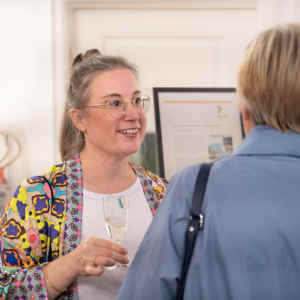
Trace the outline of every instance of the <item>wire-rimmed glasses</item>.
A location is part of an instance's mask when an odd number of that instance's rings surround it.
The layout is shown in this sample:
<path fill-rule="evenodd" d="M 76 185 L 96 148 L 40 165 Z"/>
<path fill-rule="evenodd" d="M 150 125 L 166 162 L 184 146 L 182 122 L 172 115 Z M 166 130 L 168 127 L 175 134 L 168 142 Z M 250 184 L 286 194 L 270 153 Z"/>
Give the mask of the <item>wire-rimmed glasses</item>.
<path fill-rule="evenodd" d="M 132 103 L 130 104 L 139 111 L 147 112 L 150 106 L 150 97 L 145 95 L 143 96 L 136 96 L 129 101 L 124 101 L 123 99 L 119 98 L 113 98 L 108 100 L 103 103 L 86 105 L 85 107 L 88 108 L 101 108 L 119 112 L 122 113 L 126 111 L 128 103 Z"/>

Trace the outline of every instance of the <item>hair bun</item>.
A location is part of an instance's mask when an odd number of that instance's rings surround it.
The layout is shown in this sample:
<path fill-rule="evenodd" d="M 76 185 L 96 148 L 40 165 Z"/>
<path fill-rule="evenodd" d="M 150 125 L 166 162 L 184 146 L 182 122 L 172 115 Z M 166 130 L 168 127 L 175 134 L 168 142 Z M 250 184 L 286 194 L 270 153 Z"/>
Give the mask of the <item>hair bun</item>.
<path fill-rule="evenodd" d="M 83 60 L 84 59 L 94 56 L 101 56 L 101 54 L 99 50 L 97 49 L 91 49 L 87 50 L 83 56 Z"/>
<path fill-rule="evenodd" d="M 81 53 L 74 57 L 72 64 L 72 68 L 73 67 L 81 62 L 86 59 L 91 58 L 89 57 L 101 56 L 101 52 L 98 49 L 94 48 L 96 49 L 91 49 L 87 50 L 84 54 Z"/>

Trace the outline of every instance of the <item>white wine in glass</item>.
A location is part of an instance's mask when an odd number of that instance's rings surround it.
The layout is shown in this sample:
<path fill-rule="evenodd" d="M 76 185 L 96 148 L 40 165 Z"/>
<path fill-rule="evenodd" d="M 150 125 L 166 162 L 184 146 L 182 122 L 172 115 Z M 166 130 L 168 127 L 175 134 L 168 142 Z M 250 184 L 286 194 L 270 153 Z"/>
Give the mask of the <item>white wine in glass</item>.
<path fill-rule="evenodd" d="M 126 196 L 107 196 L 103 198 L 103 211 L 105 222 L 106 230 L 108 235 L 111 240 L 115 242 L 120 243 L 124 240 L 127 228 L 128 216 L 128 202 Z M 115 267 L 117 266 L 112 266 Z"/>
<path fill-rule="evenodd" d="M 126 231 L 126 223 L 125 225 L 122 221 L 122 219 L 115 217 L 107 217 L 105 220 L 106 225 L 106 229 L 109 236 L 111 240 L 115 241 L 119 243 L 124 239 Z"/>

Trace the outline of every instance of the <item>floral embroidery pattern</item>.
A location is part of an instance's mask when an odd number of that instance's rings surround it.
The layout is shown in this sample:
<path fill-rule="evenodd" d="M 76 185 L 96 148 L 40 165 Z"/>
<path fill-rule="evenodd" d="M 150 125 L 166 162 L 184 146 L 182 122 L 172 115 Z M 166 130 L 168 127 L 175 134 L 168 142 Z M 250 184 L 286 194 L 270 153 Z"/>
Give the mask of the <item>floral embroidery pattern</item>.
<path fill-rule="evenodd" d="M 66 175 L 62 172 L 62 167 L 55 166 L 44 176 L 38 176 L 27 179 L 24 183 L 18 186 L 14 195 L 7 206 L 5 213 L 1 218 L 0 243 L 0 295 L 7 299 L 47 299 L 47 292 L 41 269 L 43 262 L 50 261 L 58 256 L 58 240 L 65 209 L 65 197 Z M 53 183 L 51 180 L 51 174 L 54 174 L 53 179 Z"/>
<path fill-rule="evenodd" d="M 17 251 L 12 249 L 4 249 L 2 253 L 2 260 L 5 266 L 13 267 L 22 266 L 21 260 Z"/>
<path fill-rule="evenodd" d="M 4 236 L 13 239 L 17 239 L 23 234 L 25 230 L 23 226 L 21 226 L 19 222 L 12 218 L 13 219 L 8 220 L 3 227 Z"/>
<path fill-rule="evenodd" d="M 131 165 L 137 176 L 138 176 L 144 191 L 148 204 L 153 215 L 155 214 L 157 209 L 163 198 L 165 191 L 166 191 L 167 181 L 161 178 L 149 171 L 141 167 L 136 167 L 138 166 Z"/>
<path fill-rule="evenodd" d="M 27 230 L 27 234 L 28 240 L 32 249 L 36 249 L 39 246 L 40 242 L 39 233 L 37 229 L 35 228 L 30 228 Z"/>
<path fill-rule="evenodd" d="M 81 163 L 79 157 L 77 158 L 66 162 L 66 174 L 68 179 L 68 184 L 71 188 L 67 190 L 67 199 L 66 197 L 67 205 L 67 213 L 65 223 L 64 234 L 63 255 L 68 253 L 79 245 L 81 238 L 82 208 L 83 193 L 82 192 L 82 174 Z"/>

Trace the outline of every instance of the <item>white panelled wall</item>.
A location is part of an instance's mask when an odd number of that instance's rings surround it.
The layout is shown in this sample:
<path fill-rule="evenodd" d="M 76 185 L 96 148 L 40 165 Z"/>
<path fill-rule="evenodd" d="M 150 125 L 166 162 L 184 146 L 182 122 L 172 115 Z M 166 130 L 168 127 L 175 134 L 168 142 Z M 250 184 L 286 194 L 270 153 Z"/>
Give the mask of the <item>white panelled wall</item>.
<path fill-rule="evenodd" d="M 0 57 L 1 61 L 0 76 L 0 131 L 7 131 L 19 138 L 22 145 L 21 157 L 10 167 L 6 171 L 9 183 L 13 187 L 26 176 L 36 174 L 53 162 L 55 158 L 54 129 L 54 116 L 55 112 L 53 104 L 53 67 L 52 4 L 52 0 L 1 0 L 0 5 Z"/>
<path fill-rule="evenodd" d="M 109 53 L 126 55 L 140 66 L 143 88 L 150 94 L 152 86 L 235 86 L 235 73 L 244 48 L 251 37 L 263 28 L 283 22 L 300 20 L 300 7 L 299 0 L 231 0 L 146 0 L 92 0 L 0 0 L 0 35 L 1 39 L 0 56 L 1 60 L 0 117 L 0 131 L 6 130 L 17 136 L 22 144 L 21 157 L 6 171 L 10 184 L 15 187 L 18 182 L 28 176 L 38 174 L 59 159 L 58 148 L 58 135 L 65 92 L 65 76 L 71 56 L 85 48 L 98 47 Z M 146 49 L 148 44 L 147 56 L 140 52 L 133 52 L 137 49 Z M 153 116 L 149 116 L 150 122 L 149 129 L 154 130 Z M 209 70 L 214 57 L 218 59 L 214 63 L 214 71 Z M 149 53 L 160 59 L 156 65 Z M 178 65 L 173 64 L 173 57 L 178 57 Z M 198 67 L 208 72 L 195 72 Z M 207 51 L 206 46 L 217 53 Z M 190 58 L 198 56 L 198 61 Z M 94 20 L 97 27 L 92 28 Z M 124 44 L 124 35 L 127 40 Z M 113 19 L 114 24 L 109 23 Z"/>

